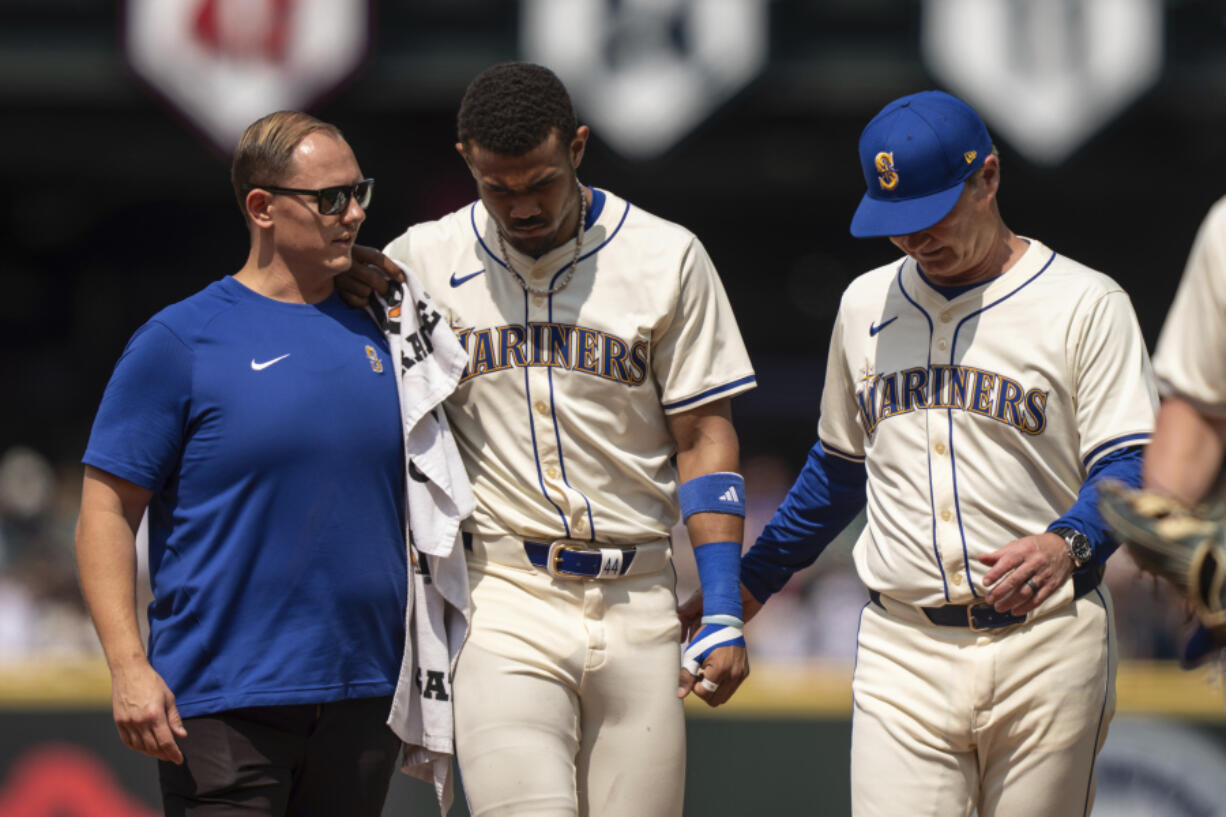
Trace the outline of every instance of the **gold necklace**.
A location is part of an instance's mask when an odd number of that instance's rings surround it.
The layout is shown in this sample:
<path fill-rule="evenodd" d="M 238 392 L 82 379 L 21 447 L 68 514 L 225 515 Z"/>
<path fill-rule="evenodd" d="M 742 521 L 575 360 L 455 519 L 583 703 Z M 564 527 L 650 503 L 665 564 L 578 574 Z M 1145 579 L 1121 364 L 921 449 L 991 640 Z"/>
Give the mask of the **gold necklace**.
<path fill-rule="evenodd" d="M 537 295 L 552 295 L 567 286 L 574 275 L 582 248 L 587 208 L 586 198 L 582 185 L 579 185 L 580 210 L 577 228 L 576 245 L 570 264 L 566 272 L 554 287 L 546 289 L 536 287 L 528 283 L 525 279 L 512 265 L 501 227 L 497 227 L 497 235 L 505 266 L 518 282 L 524 290 Z"/>

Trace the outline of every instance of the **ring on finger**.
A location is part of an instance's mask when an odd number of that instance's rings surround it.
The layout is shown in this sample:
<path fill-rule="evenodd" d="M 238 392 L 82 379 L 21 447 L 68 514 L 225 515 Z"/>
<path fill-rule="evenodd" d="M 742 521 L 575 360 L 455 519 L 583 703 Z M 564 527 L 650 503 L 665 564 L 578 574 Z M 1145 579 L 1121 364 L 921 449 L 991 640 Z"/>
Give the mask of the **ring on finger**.
<path fill-rule="evenodd" d="M 700 683 L 707 692 L 714 692 L 719 688 L 719 684 L 705 677 L 700 679 Z"/>
<path fill-rule="evenodd" d="M 1039 591 L 1039 588 L 1032 577 L 1026 580 L 1026 585 L 1032 590 L 1032 594 L 1037 595 Z"/>

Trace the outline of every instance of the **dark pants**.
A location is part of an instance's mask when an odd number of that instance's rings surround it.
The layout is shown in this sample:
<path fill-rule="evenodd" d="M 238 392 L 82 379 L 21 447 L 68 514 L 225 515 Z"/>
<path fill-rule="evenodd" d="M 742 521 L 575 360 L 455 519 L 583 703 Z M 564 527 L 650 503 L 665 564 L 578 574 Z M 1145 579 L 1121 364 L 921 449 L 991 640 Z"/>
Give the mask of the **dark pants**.
<path fill-rule="evenodd" d="M 186 761 L 181 766 L 159 761 L 159 774 L 166 817 L 337 817 L 379 817 L 398 758 L 400 742 L 386 724 L 392 698 L 382 697 L 321 704 L 258 707 L 233 710 L 183 721 L 189 737 L 176 739 Z"/>

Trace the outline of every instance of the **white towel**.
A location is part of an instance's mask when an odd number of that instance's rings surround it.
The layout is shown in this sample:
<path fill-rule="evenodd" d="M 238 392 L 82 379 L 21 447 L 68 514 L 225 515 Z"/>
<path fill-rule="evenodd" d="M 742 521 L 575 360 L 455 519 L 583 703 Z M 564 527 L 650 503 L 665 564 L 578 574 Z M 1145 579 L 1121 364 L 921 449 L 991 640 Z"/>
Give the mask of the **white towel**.
<path fill-rule="evenodd" d="M 407 284 L 393 284 L 381 302 L 384 314 L 373 308 L 371 312 L 388 337 L 397 378 L 405 445 L 410 582 L 404 655 L 388 723 L 403 742 L 402 772 L 433 783 L 442 814 L 446 814 L 453 802 L 452 757 L 454 751 L 451 676 L 468 628 L 469 598 L 465 559 L 459 528 L 461 520 L 473 512 L 474 499 L 460 455 L 440 403 L 453 392 L 466 363 L 466 353 L 414 275 L 406 268 Z"/>

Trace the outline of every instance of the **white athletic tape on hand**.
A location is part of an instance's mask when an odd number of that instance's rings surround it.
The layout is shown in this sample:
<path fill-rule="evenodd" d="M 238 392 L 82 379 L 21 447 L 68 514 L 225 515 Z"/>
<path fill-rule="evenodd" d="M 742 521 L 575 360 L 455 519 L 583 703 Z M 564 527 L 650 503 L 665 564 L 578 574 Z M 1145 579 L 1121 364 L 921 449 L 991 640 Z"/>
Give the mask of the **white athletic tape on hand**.
<path fill-rule="evenodd" d="M 715 692 L 719 686 L 718 682 L 714 682 L 704 676 L 699 682 L 706 691 L 711 692 Z"/>
<path fill-rule="evenodd" d="M 686 649 L 683 655 L 683 667 L 693 675 L 697 676 L 699 672 L 698 656 L 702 655 L 707 650 L 742 637 L 743 633 L 741 628 L 728 626 L 715 630 L 700 640 L 691 643 Z"/>
<path fill-rule="evenodd" d="M 745 623 L 740 619 L 730 615 L 709 615 L 703 616 L 700 620 L 702 624 L 714 624 L 728 626 L 743 629 Z"/>

